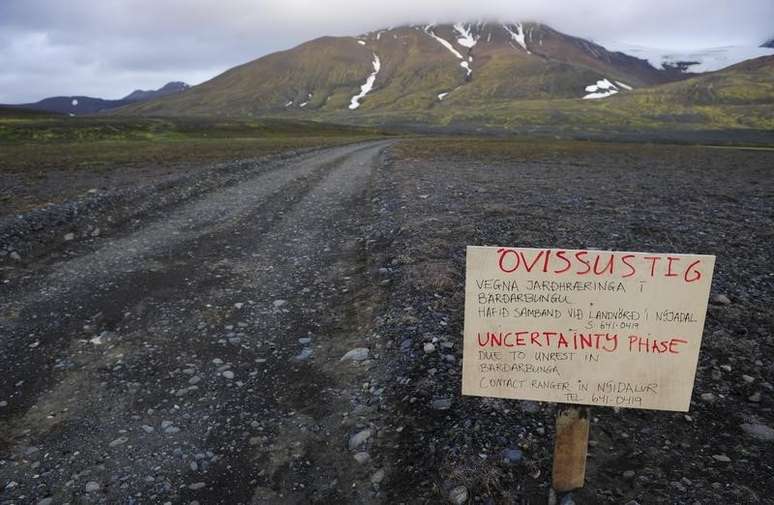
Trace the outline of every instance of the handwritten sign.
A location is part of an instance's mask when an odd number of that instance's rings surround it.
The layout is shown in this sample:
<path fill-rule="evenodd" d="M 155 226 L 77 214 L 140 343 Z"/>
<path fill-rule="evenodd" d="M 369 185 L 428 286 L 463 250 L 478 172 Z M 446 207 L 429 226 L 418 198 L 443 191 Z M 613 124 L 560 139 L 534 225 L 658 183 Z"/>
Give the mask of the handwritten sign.
<path fill-rule="evenodd" d="M 581 250 L 480 247 L 467 247 L 463 376 L 462 392 L 466 395 L 522 399 L 604 406 L 685 411 L 689 408 L 715 260 L 715 256 Z"/>

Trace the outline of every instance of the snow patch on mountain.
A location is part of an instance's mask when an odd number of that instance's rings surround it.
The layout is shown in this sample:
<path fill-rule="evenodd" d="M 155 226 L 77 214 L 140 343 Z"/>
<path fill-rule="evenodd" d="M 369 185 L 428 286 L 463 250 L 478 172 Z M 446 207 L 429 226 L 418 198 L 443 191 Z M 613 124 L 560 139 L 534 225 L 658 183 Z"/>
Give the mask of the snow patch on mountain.
<path fill-rule="evenodd" d="M 585 87 L 586 94 L 582 99 L 597 99 L 606 98 L 615 94 L 619 93 L 620 90 L 617 84 L 622 88 L 631 91 L 632 87 L 626 84 L 616 81 L 615 85 L 609 79 L 604 78 L 599 80 L 594 84 L 589 85 Z"/>
<path fill-rule="evenodd" d="M 472 62 L 472 57 L 469 57 L 467 62 L 461 53 L 455 49 L 451 43 L 435 34 L 432 30 L 432 25 L 426 25 L 423 29 L 424 32 L 433 38 L 446 48 L 456 57 L 461 60 L 460 65 L 466 72 L 466 77 L 470 77 L 472 73 L 472 69 L 469 62 Z"/>
<path fill-rule="evenodd" d="M 521 23 L 515 23 L 513 26 L 515 27 L 515 31 L 507 25 L 505 24 L 502 25 L 505 30 L 510 34 L 511 38 L 519 44 L 526 52 L 531 54 L 527 47 L 525 38 L 525 34 Z"/>
<path fill-rule="evenodd" d="M 453 46 L 453 45 L 446 40 L 436 35 L 432 30 L 432 25 L 428 25 L 424 27 L 424 32 L 433 38 L 437 41 L 447 49 L 454 55 L 459 59 L 464 59 L 461 53 L 458 52 Z"/>
<path fill-rule="evenodd" d="M 380 70 L 381 66 L 381 62 L 378 56 L 374 52 L 372 64 L 374 71 L 368 76 L 365 83 L 361 86 L 361 90 L 359 94 L 352 97 L 349 107 L 350 110 L 356 110 L 360 105 L 360 100 L 368 94 L 372 90 L 376 77 Z"/>
<path fill-rule="evenodd" d="M 439 93 L 437 96 L 438 100 L 441 101 L 450 93 L 448 92 L 442 92 L 444 93 Z"/>
<path fill-rule="evenodd" d="M 455 23 L 453 26 L 455 30 L 459 35 L 457 42 L 460 45 L 467 48 L 472 48 L 476 45 L 478 38 L 473 36 L 468 26 L 466 26 L 461 23 Z"/>
<path fill-rule="evenodd" d="M 677 68 L 685 72 L 698 73 L 716 71 L 743 61 L 750 59 L 774 54 L 774 48 L 747 46 L 731 46 L 691 50 L 674 50 L 654 48 L 618 42 L 612 42 L 606 41 L 601 44 L 611 51 L 618 51 L 648 61 L 655 69 Z"/>
<path fill-rule="evenodd" d="M 362 40 L 357 40 L 357 43 L 363 46 L 367 45 L 366 44 L 366 42 Z"/>

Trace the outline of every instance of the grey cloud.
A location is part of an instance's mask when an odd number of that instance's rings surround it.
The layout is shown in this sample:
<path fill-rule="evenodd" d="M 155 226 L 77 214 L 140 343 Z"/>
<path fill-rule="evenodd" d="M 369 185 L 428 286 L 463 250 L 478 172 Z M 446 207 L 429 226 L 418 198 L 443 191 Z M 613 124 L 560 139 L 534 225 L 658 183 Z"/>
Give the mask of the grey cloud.
<path fill-rule="evenodd" d="M 213 76 L 227 68 L 322 35 L 348 35 L 406 23 L 437 22 L 481 19 L 540 20 L 568 33 L 600 40 L 618 40 L 636 44 L 673 48 L 694 48 L 739 44 L 757 44 L 774 35 L 774 3 L 770 0 L 679 0 L 599 0 L 595 1 L 495 0 L 379 0 L 169 0 L 162 2 L 154 0 L 0 0 L 0 104 L 32 101 L 51 95 L 86 94 L 115 99 L 137 88 L 157 87 L 170 80 L 183 80 L 195 84 Z"/>

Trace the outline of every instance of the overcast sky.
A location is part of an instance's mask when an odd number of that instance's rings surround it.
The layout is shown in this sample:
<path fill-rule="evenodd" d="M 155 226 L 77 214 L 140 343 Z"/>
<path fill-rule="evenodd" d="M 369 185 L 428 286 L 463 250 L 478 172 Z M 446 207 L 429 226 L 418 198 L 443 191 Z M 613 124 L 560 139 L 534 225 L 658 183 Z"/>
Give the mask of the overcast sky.
<path fill-rule="evenodd" d="M 774 34 L 774 0 L 388 0 L 0 0 L 0 103 L 22 103 L 57 95 L 85 95 L 117 99 L 137 88 L 154 89 L 173 79 L 195 84 L 205 81 L 230 67 L 322 35 L 353 35 L 383 27 L 411 23 L 485 19 L 541 21 L 567 33 L 599 40 L 611 40 L 669 49 L 688 49 L 730 45 L 758 45 Z"/>

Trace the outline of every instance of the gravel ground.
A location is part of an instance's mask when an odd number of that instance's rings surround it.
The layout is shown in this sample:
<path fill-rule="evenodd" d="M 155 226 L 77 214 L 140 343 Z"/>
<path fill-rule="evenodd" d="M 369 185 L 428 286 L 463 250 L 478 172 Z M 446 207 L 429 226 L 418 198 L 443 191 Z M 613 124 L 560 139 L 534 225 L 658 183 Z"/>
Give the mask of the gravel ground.
<path fill-rule="evenodd" d="M 774 503 L 774 420 L 772 394 L 774 379 L 774 277 L 770 268 L 774 257 L 774 152 L 733 151 L 686 147 L 552 143 L 519 143 L 451 140 L 442 142 L 404 142 L 393 149 L 387 167 L 379 173 L 378 194 L 395 233 L 390 243 L 390 263 L 401 275 L 390 291 L 394 302 L 383 317 L 379 332 L 389 335 L 400 351 L 396 361 L 396 383 L 387 391 L 398 413 L 391 422 L 403 428 L 394 456 L 396 470 L 388 483 L 391 500 L 432 504 L 467 496 L 475 503 L 545 503 L 549 493 L 555 405 L 459 396 L 465 244 L 704 253 L 717 255 L 717 264 L 692 405 L 689 414 L 594 408 L 586 488 L 560 500 L 562 504 L 656 504 Z"/>
<path fill-rule="evenodd" d="M 685 147 L 426 139 L 365 143 L 230 165 L 229 170 L 185 184 L 140 188 L 119 205 L 81 206 L 64 225 L 46 221 L 4 232 L 0 311 L 0 350 L 7 364 L 0 389 L 0 504 L 105 504 L 500 503 L 543 504 L 549 495 L 554 404 L 460 397 L 464 245 L 552 246 L 717 254 L 718 260 L 691 411 L 687 414 L 594 408 L 586 488 L 559 499 L 562 504 L 774 503 L 774 455 L 772 399 L 774 330 L 773 297 L 774 153 Z M 113 225 L 94 234 L 120 208 Z"/>

